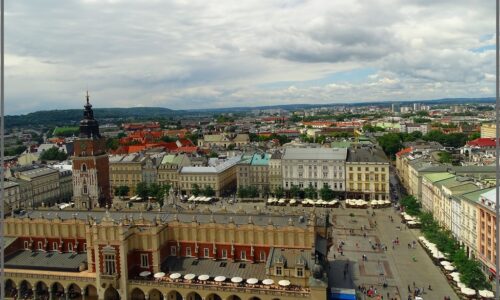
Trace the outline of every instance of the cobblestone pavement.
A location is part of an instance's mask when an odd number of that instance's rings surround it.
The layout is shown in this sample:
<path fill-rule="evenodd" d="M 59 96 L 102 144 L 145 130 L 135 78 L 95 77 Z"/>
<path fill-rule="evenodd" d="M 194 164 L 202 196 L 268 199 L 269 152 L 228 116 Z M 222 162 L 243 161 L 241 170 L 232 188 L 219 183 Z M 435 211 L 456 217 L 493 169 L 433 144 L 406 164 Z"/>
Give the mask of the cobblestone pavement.
<path fill-rule="evenodd" d="M 392 208 L 374 210 L 376 215 L 367 214 L 365 209 L 337 209 L 331 218 L 334 224 L 334 245 L 330 252 L 330 286 L 349 288 L 355 288 L 361 285 L 367 288 L 372 286 L 377 289 L 378 294 L 383 295 L 385 299 L 397 298 L 407 300 L 409 294 L 408 290 L 415 286 L 424 290 L 423 299 L 439 300 L 449 295 L 452 299 L 459 299 L 440 270 L 432 261 L 418 243 L 415 248 L 409 248 L 408 244 L 416 241 L 420 231 L 407 229 L 400 222 L 400 218 Z M 380 244 L 387 247 L 387 251 L 371 248 L 375 244 Z M 337 247 L 342 240 L 345 243 L 342 256 Z M 392 240 L 399 239 L 399 245 L 392 247 Z M 344 279 L 344 270 L 347 264 L 348 271 Z M 362 258 L 363 254 L 368 258 L 365 262 Z M 394 223 L 390 221 L 389 216 L 393 217 Z M 384 283 L 388 284 L 387 288 L 382 287 Z M 433 290 L 427 289 L 430 284 Z M 361 230 L 364 226 L 368 230 Z"/>

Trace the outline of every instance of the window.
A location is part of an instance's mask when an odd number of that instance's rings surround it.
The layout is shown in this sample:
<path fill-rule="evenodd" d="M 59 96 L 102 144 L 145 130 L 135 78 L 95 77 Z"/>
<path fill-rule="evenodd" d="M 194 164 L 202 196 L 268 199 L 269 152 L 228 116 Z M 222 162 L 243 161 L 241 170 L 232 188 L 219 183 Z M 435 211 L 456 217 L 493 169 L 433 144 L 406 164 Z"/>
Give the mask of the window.
<path fill-rule="evenodd" d="M 57 242 L 53 242 L 52 246 L 52 250 L 55 251 L 59 250 L 58 249 L 58 243 Z"/>
<path fill-rule="evenodd" d="M 28 241 L 24 241 L 24 247 L 25 249 L 29 249 L 29 242 Z"/>
<path fill-rule="evenodd" d="M 282 267 L 280 266 L 276 266 L 275 269 L 276 276 L 282 276 Z"/>
<path fill-rule="evenodd" d="M 112 275 L 116 273 L 115 255 L 113 254 L 108 254 L 104 255 L 104 266 L 105 268 L 104 273 L 108 275 Z"/>
<path fill-rule="evenodd" d="M 83 194 L 87 194 L 88 192 L 87 185 L 84 185 L 83 188 Z"/>
<path fill-rule="evenodd" d="M 190 247 L 186 247 L 186 256 L 191 256 L 191 248 Z"/>
<path fill-rule="evenodd" d="M 40 241 L 38 241 L 38 250 L 43 250 L 43 243 Z"/>
<path fill-rule="evenodd" d="M 176 246 L 171 246 L 170 249 L 170 255 L 172 256 L 176 256 L 176 250 L 177 250 Z"/>
<path fill-rule="evenodd" d="M 147 268 L 149 265 L 148 254 L 141 254 L 141 267 L 143 268 Z"/>
<path fill-rule="evenodd" d="M 297 268 L 296 271 L 296 276 L 299 277 L 304 277 L 304 275 L 303 268 L 299 267 L 301 268 Z"/>
<path fill-rule="evenodd" d="M 87 245 L 85 242 L 83 245 L 83 251 L 86 252 L 87 250 Z"/>
<path fill-rule="evenodd" d="M 84 172 L 88 171 L 87 170 L 87 167 L 85 163 L 83 163 L 81 167 L 81 171 Z"/>
<path fill-rule="evenodd" d="M 259 257 L 260 259 L 260 261 L 265 261 L 266 259 L 266 252 L 264 251 L 260 251 Z"/>
<path fill-rule="evenodd" d="M 223 259 L 227 259 L 227 249 L 222 249 L 221 258 Z"/>
<path fill-rule="evenodd" d="M 204 257 L 207 258 L 209 257 L 209 248 L 204 248 Z"/>
<path fill-rule="evenodd" d="M 240 259 L 242 260 L 246 260 L 246 250 L 245 252 L 244 250 L 240 252 Z"/>
<path fill-rule="evenodd" d="M 71 252 L 73 251 L 73 244 L 72 243 L 68 243 L 68 251 Z"/>

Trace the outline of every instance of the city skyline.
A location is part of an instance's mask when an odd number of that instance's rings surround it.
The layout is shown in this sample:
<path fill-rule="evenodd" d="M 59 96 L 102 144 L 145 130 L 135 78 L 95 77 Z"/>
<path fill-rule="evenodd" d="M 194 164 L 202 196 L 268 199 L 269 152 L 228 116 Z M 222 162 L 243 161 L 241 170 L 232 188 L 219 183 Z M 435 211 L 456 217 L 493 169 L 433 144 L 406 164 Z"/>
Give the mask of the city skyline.
<path fill-rule="evenodd" d="M 419 100 L 454 97 L 489 97 L 493 95 L 494 67 L 493 4 L 478 6 L 466 1 L 410 1 L 404 4 L 384 0 L 361 4 L 350 1 L 275 1 L 244 3 L 220 2 L 214 3 L 173 1 L 169 3 L 154 1 L 135 3 L 130 1 L 52 1 L 43 5 L 10 1 L 6 5 L 6 100 L 7 114 L 19 114 L 45 109 L 79 108 L 84 90 L 91 90 L 93 104 L 100 107 L 160 106 L 175 109 L 209 108 L 306 103 L 322 104 L 384 100 Z"/>

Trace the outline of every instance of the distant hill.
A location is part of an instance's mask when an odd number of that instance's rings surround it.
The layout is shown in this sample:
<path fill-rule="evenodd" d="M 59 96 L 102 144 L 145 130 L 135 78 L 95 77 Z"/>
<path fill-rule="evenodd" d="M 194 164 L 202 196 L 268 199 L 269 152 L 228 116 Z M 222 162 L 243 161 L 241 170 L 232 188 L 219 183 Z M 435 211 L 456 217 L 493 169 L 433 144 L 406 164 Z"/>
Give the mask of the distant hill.
<path fill-rule="evenodd" d="M 108 108 L 98 108 L 94 109 L 95 117 L 102 122 L 105 121 L 111 121 L 133 119 L 143 120 L 155 118 L 168 117 L 190 117 L 221 113 L 229 113 L 248 112 L 253 110 L 280 109 L 291 111 L 321 107 L 376 105 L 388 106 L 396 102 L 402 105 L 411 105 L 412 103 L 433 104 L 442 104 L 449 105 L 456 104 L 479 103 L 488 104 L 495 103 L 495 98 L 491 97 L 489 98 L 448 98 L 429 100 L 411 100 L 389 101 L 376 101 L 351 103 L 313 104 L 293 104 L 275 105 L 252 107 L 236 107 L 205 109 L 175 110 L 159 107 Z M 75 124 L 82 119 L 83 109 L 70 109 L 68 110 L 57 110 L 39 111 L 23 115 L 13 115 L 5 117 L 5 123 L 7 128 L 35 125 L 60 126 L 64 125 Z"/>
<path fill-rule="evenodd" d="M 75 124 L 81 120 L 83 116 L 83 109 L 69 109 L 67 110 L 57 110 L 39 111 L 22 115 L 9 115 L 5 117 L 5 123 L 7 128 L 27 126 L 28 125 L 60 125 Z M 123 119 L 144 119 L 164 117 L 170 117 L 183 112 L 159 107 L 136 107 L 132 108 L 93 108 L 95 117 L 100 121 L 105 120 L 109 121 Z"/>

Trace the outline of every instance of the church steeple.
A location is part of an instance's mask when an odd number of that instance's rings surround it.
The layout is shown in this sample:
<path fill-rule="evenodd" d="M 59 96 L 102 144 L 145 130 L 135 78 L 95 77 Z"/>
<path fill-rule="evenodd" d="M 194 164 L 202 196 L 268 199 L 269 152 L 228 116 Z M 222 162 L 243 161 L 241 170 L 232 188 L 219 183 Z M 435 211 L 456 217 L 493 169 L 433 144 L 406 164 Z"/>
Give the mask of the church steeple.
<path fill-rule="evenodd" d="M 100 138 L 101 136 L 99 132 L 99 127 L 98 123 L 94 118 L 92 107 L 89 101 L 89 95 L 87 90 L 86 99 L 86 104 L 84 105 L 84 109 L 83 118 L 80 122 L 80 130 L 79 137 L 84 138 Z"/>

